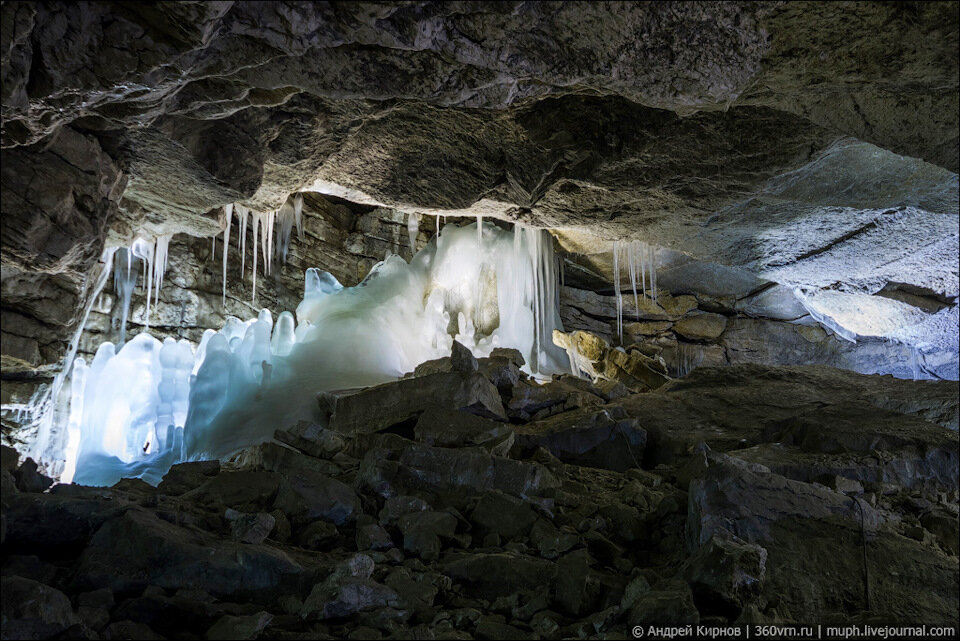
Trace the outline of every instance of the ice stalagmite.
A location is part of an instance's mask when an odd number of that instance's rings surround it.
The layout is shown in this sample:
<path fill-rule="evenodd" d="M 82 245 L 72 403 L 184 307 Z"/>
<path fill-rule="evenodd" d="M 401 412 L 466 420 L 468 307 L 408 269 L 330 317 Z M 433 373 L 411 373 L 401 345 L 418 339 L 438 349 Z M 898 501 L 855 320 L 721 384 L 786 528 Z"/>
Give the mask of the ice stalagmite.
<path fill-rule="evenodd" d="M 407 225 L 411 255 L 416 254 L 417 250 L 417 237 L 419 229 L 419 214 L 409 212 L 407 220 Z"/>

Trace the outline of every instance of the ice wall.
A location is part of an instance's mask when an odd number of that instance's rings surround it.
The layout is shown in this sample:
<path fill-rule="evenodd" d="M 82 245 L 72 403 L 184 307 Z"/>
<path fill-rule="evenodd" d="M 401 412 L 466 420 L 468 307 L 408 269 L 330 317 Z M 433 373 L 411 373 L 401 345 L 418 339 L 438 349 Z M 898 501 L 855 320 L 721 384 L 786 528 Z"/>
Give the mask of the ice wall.
<path fill-rule="evenodd" d="M 78 359 L 73 371 L 69 413 L 65 413 L 68 435 L 67 460 L 63 480 L 95 485 L 108 485 L 123 477 L 138 476 L 155 483 L 175 461 L 226 456 L 240 448 L 272 438 L 273 431 L 301 419 L 316 419 L 316 392 L 371 385 L 398 378 L 424 361 L 449 354 L 454 337 L 482 357 L 498 346 L 516 347 L 525 355 L 530 372 L 547 374 L 567 370 L 566 354 L 552 344 L 552 329 L 561 327 L 558 310 L 558 270 L 551 237 L 544 231 L 517 227 L 510 231 L 481 221 L 462 227 L 449 225 L 408 263 L 394 254 L 375 266 L 359 286 L 343 288 L 332 275 L 310 268 L 305 275 L 304 297 L 294 315 L 285 311 L 274 321 L 268 309 L 246 322 L 232 317 L 219 331 L 209 330 L 195 352 L 188 342 L 160 341 L 143 332 L 119 349 L 105 342 L 89 365 Z M 272 255 L 269 243 L 262 247 L 265 258 Z M 125 263 L 118 270 L 125 285 Z"/>

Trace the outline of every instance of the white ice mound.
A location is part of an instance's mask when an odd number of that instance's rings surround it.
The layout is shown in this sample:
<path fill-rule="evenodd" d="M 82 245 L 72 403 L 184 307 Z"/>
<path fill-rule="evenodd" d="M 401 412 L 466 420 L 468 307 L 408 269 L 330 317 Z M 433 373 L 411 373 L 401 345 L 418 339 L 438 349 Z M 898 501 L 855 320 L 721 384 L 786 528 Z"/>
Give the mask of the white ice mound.
<path fill-rule="evenodd" d="M 275 323 L 268 309 L 246 322 L 231 317 L 220 331 L 208 330 L 195 352 L 189 343 L 168 338 L 163 343 L 143 332 L 115 353 L 113 344 L 103 343 L 89 368 L 80 358 L 75 362 L 67 423 L 68 445 L 62 481 L 108 486 L 123 477 L 138 476 L 155 483 L 173 462 L 225 456 L 241 448 L 270 439 L 274 431 L 301 419 L 317 419 L 316 392 L 373 385 L 397 378 L 424 361 L 449 355 L 454 337 L 482 357 L 498 346 L 516 347 L 523 353 L 532 372 L 548 374 L 567 370 L 566 354 L 552 344 L 552 329 L 561 328 L 558 310 L 558 271 L 551 238 L 546 232 L 518 227 L 508 230 L 489 224 L 460 227 L 449 225 L 408 263 L 394 254 L 374 267 L 360 285 L 345 288 L 330 274 L 310 268 L 305 275 L 304 297 L 294 315 L 283 311 Z"/>

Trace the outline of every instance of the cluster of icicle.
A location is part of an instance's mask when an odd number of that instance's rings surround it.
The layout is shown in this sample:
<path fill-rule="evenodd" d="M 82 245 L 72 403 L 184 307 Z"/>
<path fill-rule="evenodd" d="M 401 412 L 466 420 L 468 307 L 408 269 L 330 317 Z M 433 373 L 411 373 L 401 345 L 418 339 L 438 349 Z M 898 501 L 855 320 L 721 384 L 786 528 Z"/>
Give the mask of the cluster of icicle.
<path fill-rule="evenodd" d="M 507 231 L 490 223 L 460 227 L 449 225 L 408 262 L 396 254 L 377 264 L 358 286 L 344 288 L 331 274 L 308 268 L 305 275 L 304 296 L 294 315 L 286 310 L 275 319 L 267 309 L 245 322 L 231 316 L 220 330 L 208 329 L 196 349 L 187 341 L 168 338 L 161 342 L 144 331 L 120 348 L 104 342 L 90 364 L 79 358 L 74 361 L 69 406 L 59 413 L 66 418 L 67 458 L 61 480 L 108 486 L 123 477 L 139 477 L 155 484 L 174 462 L 223 456 L 271 438 L 274 430 L 302 420 L 323 421 L 316 404 L 317 392 L 373 385 L 395 379 L 424 361 L 449 355 L 454 338 L 482 357 L 498 346 L 518 348 L 525 355 L 529 372 L 548 374 L 566 371 L 565 353 L 552 344 L 553 329 L 562 329 L 558 314 L 558 270 L 551 237 L 544 231 L 519 227 Z M 114 271 L 124 289 L 136 271 L 120 260 Z"/>
<path fill-rule="evenodd" d="M 648 296 L 655 305 L 657 301 L 656 259 L 656 247 L 639 241 L 613 241 L 612 248 L 615 294 L 617 301 L 617 329 L 619 338 L 622 342 L 623 316 L 623 303 L 621 279 L 621 264 L 627 266 L 637 316 L 640 320 L 640 308 L 639 299 L 640 295 Z"/>
<path fill-rule="evenodd" d="M 303 232 L 302 219 L 303 195 L 298 193 L 286 201 L 280 209 L 267 212 L 258 212 L 238 203 L 225 206 L 223 211 L 224 219 L 222 268 L 223 276 L 223 289 L 222 300 L 225 305 L 227 286 L 227 267 L 230 237 L 233 217 L 236 216 L 239 229 L 237 244 L 241 259 L 241 280 L 245 269 L 246 239 L 248 218 L 251 219 L 253 238 L 252 291 L 251 303 L 256 304 L 257 271 L 258 259 L 257 247 L 259 238 L 265 276 L 272 272 L 273 258 L 286 264 L 293 227 L 297 229 L 298 238 L 302 240 Z M 274 249 L 273 240 L 277 221 L 279 224 L 279 242 Z M 216 235 L 213 240 L 213 253 L 215 253 Z"/>

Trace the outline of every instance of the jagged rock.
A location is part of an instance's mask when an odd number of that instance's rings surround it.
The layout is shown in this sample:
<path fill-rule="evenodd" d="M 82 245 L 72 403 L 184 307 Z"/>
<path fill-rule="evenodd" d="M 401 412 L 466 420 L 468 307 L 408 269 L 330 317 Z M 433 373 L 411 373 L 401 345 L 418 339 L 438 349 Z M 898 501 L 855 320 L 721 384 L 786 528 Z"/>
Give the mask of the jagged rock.
<path fill-rule="evenodd" d="M 710 340 L 719 337 L 725 329 L 727 324 L 727 318 L 723 315 L 703 312 L 699 314 L 685 316 L 674 324 L 673 331 L 688 339 L 695 340 Z"/>
<path fill-rule="evenodd" d="M 77 499 L 48 494 L 23 494 L 6 504 L 3 510 L 6 522 L 5 544 L 14 549 L 27 549 L 41 551 L 45 548 L 72 547 L 82 546 L 103 522 L 123 512 L 123 508 L 104 499 Z"/>
<path fill-rule="evenodd" d="M 457 525 L 457 519 L 451 514 L 446 512 L 424 511 L 415 511 L 399 517 L 397 524 L 403 536 L 403 549 L 407 552 L 418 556 L 427 561 L 434 561 L 439 558 L 441 549 L 441 539 L 449 539 L 454 536 Z"/>
<path fill-rule="evenodd" d="M 518 498 L 498 492 L 485 492 L 480 498 L 469 518 L 477 528 L 479 534 L 483 536 L 489 533 L 497 533 L 503 541 L 527 535 L 537 518 L 536 514 L 530 504 Z"/>
<path fill-rule="evenodd" d="M 455 582 L 463 585 L 465 591 L 480 598 L 493 599 L 499 596 L 520 591 L 541 589 L 544 584 L 552 580 L 558 571 L 556 565 L 548 561 L 527 556 L 510 553 L 458 553 L 446 555 L 441 565 L 443 573 Z"/>
<path fill-rule="evenodd" d="M 368 432 L 377 431 L 416 417 L 426 409 L 435 408 L 465 411 L 489 418 L 504 419 L 505 415 L 497 388 L 480 373 L 441 372 L 389 383 L 337 398 L 335 411 L 330 421 L 330 429 L 345 433 Z"/>
<path fill-rule="evenodd" d="M 11 473 L 15 471 L 18 466 L 19 460 L 19 454 L 15 448 L 0 444 L 0 471 Z"/>
<path fill-rule="evenodd" d="M 301 421 L 287 430 L 277 430 L 274 435 L 276 439 L 309 455 L 319 458 L 329 459 L 344 449 L 345 443 L 343 436 L 318 424 L 305 421 Z"/>
<path fill-rule="evenodd" d="M 315 585 L 304 602 L 300 612 L 301 617 L 308 620 L 344 618 L 371 609 L 398 606 L 399 596 L 390 588 L 371 579 L 374 568 L 373 561 L 365 555 L 358 555 L 339 565 L 327 579 Z"/>
<path fill-rule="evenodd" d="M 579 538 L 573 530 L 559 529 L 546 519 L 538 518 L 532 527 L 530 533 L 530 541 L 537 549 L 542 557 L 553 560 L 571 549 L 579 543 Z"/>
<path fill-rule="evenodd" d="M 579 370 L 595 380 L 603 380 L 620 382 L 632 391 L 644 391 L 658 388 L 668 380 L 666 366 L 661 359 L 647 356 L 632 348 L 629 352 L 620 348 L 612 349 L 606 340 L 589 332 L 578 330 L 568 335 L 554 329 L 553 338 L 554 344 L 567 350 L 568 354 Z"/>
<path fill-rule="evenodd" d="M 615 575 L 595 570 L 591 566 L 593 560 L 587 550 L 580 550 L 567 554 L 558 561 L 555 582 L 555 601 L 562 610 L 572 616 L 577 617 L 604 609 L 620 602 L 626 582 Z"/>
<path fill-rule="evenodd" d="M 417 440 L 427 445 L 441 447 L 462 447 L 482 444 L 501 439 L 513 430 L 511 426 L 465 412 L 431 408 L 421 414 L 414 428 L 414 435 Z"/>
<path fill-rule="evenodd" d="M 627 622 L 630 627 L 647 625 L 668 626 L 674 626 L 697 625 L 700 621 L 700 616 L 694 604 L 693 596 L 688 586 L 681 582 L 672 582 L 656 589 L 647 591 L 640 595 L 635 604 L 630 610 L 627 616 Z"/>
<path fill-rule="evenodd" d="M 224 472 L 203 482 L 200 486 L 181 495 L 182 500 L 189 501 L 217 508 L 228 506 L 241 511 L 258 511 L 270 508 L 282 480 L 280 476 L 270 471 L 243 470 L 234 472 Z"/>
<path fill-rule="evenodd" d="M 206 639 L 212 641 L 236 639 L 245 641 L 257 639 L 274 618 L 269 612 L 260 612 L 254 615 L 244 616 L 234 616 L 226 615 L 217 621 L 206 633 Z"/>
<path fill-rule="evenodd" d="M 303 528 L 297 533 L 296 540 L 298 545 L 306 549 L 317 550 L 323 550 L 338 539 L 339 533 L 336 527 L 331 523 L 324 521 L 314 521 Z"/>
<path fill-rule="evenodd" d="M 510 399 L 506 406 L 507 414 L 513 419 L 526 420 L 535 420 L 554 414 L 586 406 L 603 404 L 604 400 L 601 396 L 562 379 L 539 384 L 522 380 L 511 388 Z"/>
<path fill-rule="evenodd" d="M 462 450 L 412 445 L 399 452 L 395 460 L 385 459 L 382 450 L 371 450 L 361 463 L 359 477 L 364 485 L 383 495 L 389 496 L 401 491 L 422 489 L 440 492 L 462 491 L 477 492 L 494 489 L 518 497 L 542 494 L 545 490 L 560 485 L 555 476 L 542 465 L 520 462 L 474 450 Z"/>
<path fill-rule="evenodd" d="M 635 419 L 629 418 L 621 406 L 608 406 L 598 409 L 591 407 L 567 412 L 516 428 L 514 451 L 523 456 L 529 456 L 536 448 L 541 447 L 563 462 L 620 471 L 639 466 L 643 459 L 647 435 Z"/>
<path fill-rule="evenodd" d="M 27 458 L 13 473 L 17 489 L 22 492 L 37 493 L 41 493 L 48 489 L 53 483 L 54 480 L 39 472 L 37 464 L 32 458 Z"/>
<path fill-rule="evenodd" d="M 48 638 L 55 636 L 80 622 L 73 611 L 69 598 L 58 590 L 38 582 L 15 576 L 5 576 L 0 579 L 3 596 L 2 601 L 3 637 L 7 639 Z"/>
<path fill-rule="evenodd" d="M 157 640 L 162 641 L 165 637 L 157 633 L 145 624 L 124 620 L 110 623 L 102 632 L 103 638 L 111 640 L 140 639 L 151 641 Z"/>
<path fill-rule="evenodd" d="M 121 516 L 113 517 L 101 526 L 79 558 L 73 585 L 81 590 L 109 587 L 115 592 L 130 592 L 151 585 L 172 589 L 187 588 L 202 589 L 216 596 L 229 598 L 234 595 L 246 595 L 255 600 L 273 598 L 283 590 L 296 589 L 304 573 L 303 568 L 283 553 L 265 546 L 247 546 L 237 543 L 218 541 L 210 535 L 169 524 L 144 511 L 132 509 Z"/>
<path fill-rule="evenodd" d="M 220 462 L 215 460 L 180 463 L 173 465 L 165 475 L 158 486 L 158 490 L 168 495 L 181 495 L 199 486 L 210 477 L 218 476 L 220 469 Z"/>
<path fill-rule="evenodd" d="M 369 550 L 380 551 L 385 551 L 395 546 L 390 535 L 385 529 L 375 522 L 363 522 L 358 518 L 355 540 L 357 549 L 361 551 Z"/>
<path fill-rule="evenodd" d="M 270 535 L 274 528 L 276 521 L 272 515 L 264 513 L 245 514 L 229 508 L 225 512 L 225 517 L 230 523 L 233 539 L 242 543 L 260 544 Z"/>
<path fill-rule="evenodd" d="M 955 556 L 960 555 L 960 522 L 957 515 L 941 508 L 936 508 L 922 515 L 920 521 L 924 528 L 934 534 L 945 551 Z"/>
<path fill-rule="evenodd" d="M 767 550 L 758 545 L 745 542 L 720 529 L 708 542 L 701 546 L 687 562 L 682 573 L 700 603 L 720 603 L 720 611 L 732 609 L 738 613 L 748 599 L 760 593 L 766 570 Z"/>

